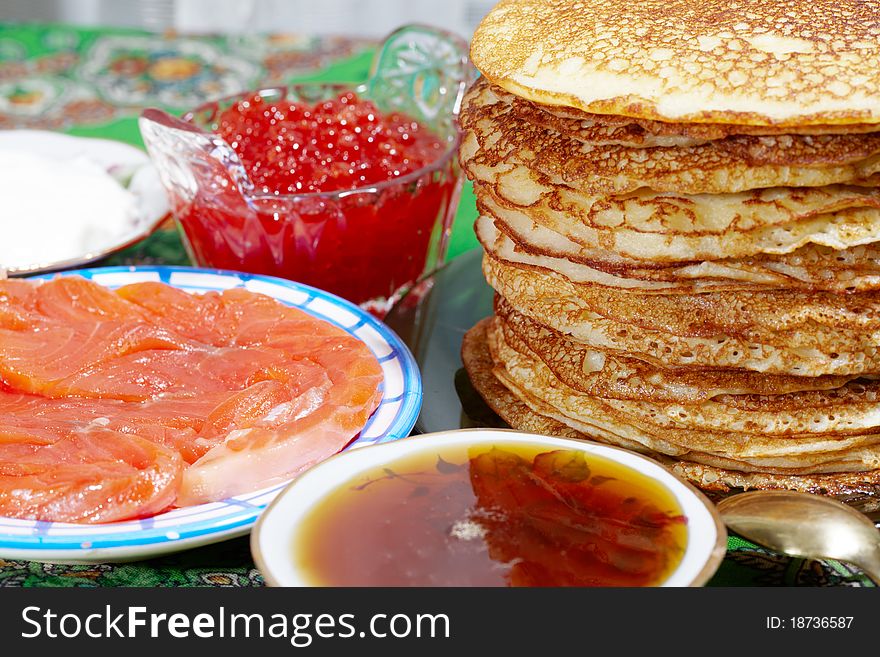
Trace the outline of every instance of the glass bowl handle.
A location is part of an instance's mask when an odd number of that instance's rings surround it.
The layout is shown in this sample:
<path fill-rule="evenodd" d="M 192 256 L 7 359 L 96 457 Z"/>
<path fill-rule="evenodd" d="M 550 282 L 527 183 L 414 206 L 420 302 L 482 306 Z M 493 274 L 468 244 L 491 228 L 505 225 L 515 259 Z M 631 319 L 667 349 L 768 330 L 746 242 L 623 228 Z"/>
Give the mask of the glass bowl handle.
<path fill-rule="evenodd" d="M 390 109 L 414 116 L 432 120 L 458 116 L 464 91 L 477 78 L 477 71 L 469 61 L 467 41 L 450 32 L 426 25 L 412 24 L 397 29 L 386 38 L 374 57 L 367 85 L 372 98 L 383 98 Z"/>

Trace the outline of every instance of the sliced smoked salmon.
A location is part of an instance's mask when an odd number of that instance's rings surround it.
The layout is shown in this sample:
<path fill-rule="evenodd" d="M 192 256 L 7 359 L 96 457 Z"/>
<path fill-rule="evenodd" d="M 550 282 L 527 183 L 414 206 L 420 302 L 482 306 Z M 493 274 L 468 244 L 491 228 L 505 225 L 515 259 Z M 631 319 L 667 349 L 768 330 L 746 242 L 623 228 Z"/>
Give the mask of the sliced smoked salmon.
<path fill-rule="evenodd" d="M 168 508 L 218 500 L 283 481 L 344 447 L 363 427 L 380 401 L 381 367 L 366 345 L 334 326 L 265 296 L 240 289 L 194 296 L 162 283 L 139 283 L 115 291 L 78 277 L 63 277 L 48 281 L 0 281 L 0 515 L 51 521 L 104 522 L 149 516 Z"/>
<path fill-rule="evenodd" d="M 88 431 L 72 432 L 49 444 L 34 445 L 24 440 L 0 444 L 0 508 L 6 516 L 59 521 L 97 523 L 149 516 L 160 512 L 175 504 L 184 463 L 177 452 L 136 436 L 96 428 Z"/>
<path fill-rule="evenodd" d="M 292 474 L 296 474 L 335 453 L 361 430 L 378 402 L 377 388 L 382 378 L 381 370 L 371 352 L 356 347 L 357 340 L 347 337 L 331 347 L 326 341 L 311 356 L 329 378 L 324 385 L 311 387 L 307 392 L 275 406 L 270 413 L 252 423 L 245 429 L 229 433 L 227 439 L 219 443 L 188 468 L 184 474 L 180 500 L 182 504 L 194 504 L 238 494 L 278 482 Z M 277 462 L 297 463 L 295 472 L 278 473 Z M 284 429 L 280 431 L 275 425 L 280 421 Z"/>

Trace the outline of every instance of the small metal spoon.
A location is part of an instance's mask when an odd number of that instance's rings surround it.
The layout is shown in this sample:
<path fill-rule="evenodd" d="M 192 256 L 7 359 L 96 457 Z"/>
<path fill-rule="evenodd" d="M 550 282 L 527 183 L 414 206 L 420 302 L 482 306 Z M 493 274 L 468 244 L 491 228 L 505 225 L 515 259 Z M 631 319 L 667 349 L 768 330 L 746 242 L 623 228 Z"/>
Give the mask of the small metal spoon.
<path fill-rule="evenodd" d="M 868 517 L 838 501 L 824 496 L 786 491 L 753 491 L 732 496 L 721 501 L 717 507 L 727 527 L 747 539 L 773 550 L 793 556 L 816 559 L 825 558 L 849 562 L 862 569 L 870 579 L 880 586 L 880 533 Z"/>

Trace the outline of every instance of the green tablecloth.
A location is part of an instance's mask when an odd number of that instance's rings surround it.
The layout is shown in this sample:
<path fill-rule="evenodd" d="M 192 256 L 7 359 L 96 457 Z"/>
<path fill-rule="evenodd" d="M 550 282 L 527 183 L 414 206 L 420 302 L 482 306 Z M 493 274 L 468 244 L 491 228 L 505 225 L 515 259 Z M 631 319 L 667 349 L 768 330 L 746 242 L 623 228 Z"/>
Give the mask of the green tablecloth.
<path fill-rule="evenodd" d="M 117 29 L 84 29 L 61 25 L 0 25 L 0 129 L 25 128 L 58 130 L 77 135 L 110 138 L 143 147 L 135 118 L 144 106 L 159 106 L 176 113 L 214 97 L 261 85 L 299 80 L 359 81 L 367 75 L 374 44 L 363 40 L 289 35 L 190 38 Z M 146 562 L 72 566 L 0 560 L 0 586 L 260 586 L 264 583 L 250 556 L 247 539 L 241 538 Z M 727 557 L 710 584 L 725 586 L 750 585 L 871 585 L 859 572 L 836 562 L 815 562 L 789 558 L 756 547 L 736 537 L 730 537 Z M 175 228 L 169 227 L 101 264 L 189 264 Z M 477 214 L 469 186 L 463 196 L 451 238 L 449 258 L 477 246 L 471 226 Z"/>

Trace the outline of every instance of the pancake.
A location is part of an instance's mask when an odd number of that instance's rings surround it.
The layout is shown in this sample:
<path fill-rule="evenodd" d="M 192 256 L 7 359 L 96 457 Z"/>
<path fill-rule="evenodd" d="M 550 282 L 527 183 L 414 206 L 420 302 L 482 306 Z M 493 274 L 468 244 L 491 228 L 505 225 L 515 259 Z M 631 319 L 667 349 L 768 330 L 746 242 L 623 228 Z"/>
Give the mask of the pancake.
<path fill-rule="evenodd" d="M 490 352 L 495 363 L 494 374 L 506 387 L 527 404 L 577 430 L 588 433 L 608 442 L 625 441 L 662 454 L 740 471 L 762 471 L 780 474 L 801 474 L 858 471 L 880 467 L 880 435 L 872 425 L 843 434 L 828 425 L 813 432 L 786 433 L 773 426 L 763 426 L 762 417 L 740 426 L 735 413 L 730 419 L 732 431 L 705 422 L 714 414 L 719 423 L 729 416 L 722 404 L 711 402 L 700 405 L 703 415 L 694 426 L 675 422 L 675 415 L 695 412 L 693 407 L 682 405 L 659 405 L 642 402 L 627 402 L 584 395 L 556 382 L 547 368 L 529 355 L 511 349 L 489 328 L 487 335 Z M 788 415 L 803 428 L 809 428 L 810 417 L 798 417 L 798 410 L 794 407 Z M 849 409 L 839 406 L 854 417 L 862 408 Z M 805 407 L 804 414 L 816 413 Z"/>
<path fill-rule="evenodd" d="M 564 384 L 537 356 L 521 343 L 515 348 L 495 321 L 487 330 L 487 339 L 499 380 L 522 398 L 535 398 L 552 407 L 558 419 L 575 428 L 588 424 L 596 431 L 621 436 L 667 455 L 688 455 L 690 459 L 727 467 L 734 465 L 744 471 L 766 469 L 803 472 L 850 471 L 880 468 L 880 404 L 874 384 L 855 383 L 861 394 L 851 390 L 788 394 L 768 397 L 727 395 L 697 403 L 653 402 L 614 399 L 583 393 Z"/>
<path fill-rule="evenodd" d="M 733 368 L 799 376 L 880 374 L 880 296 L 876 293 L 841 295 L 824 292 L 802 293 L 791 291 L 739 292 L 715 292 L 702 294 L 642 295 L 630 291 L 592 285 L 577 285 L 555 272 L 498 261 L 486 255 L 482 267 L 488 283 L 519 312 L 578 341 L 608 351 L 634 353 L 647 361 L 679 367 L 690 366 Z"/>
<path fill-rule="evenodd" d="M 567 384 L 523 341 L 496 317 L 488 329 L 489 346 L 496 366 L 504 369 L 503 379 L 550 403 L 573 419 L 594 418 L 593 409 L 605 405 L 609 410 L 600 417 L 620 417 L 638 431 L 654 431 L 665 440 L 674 442 L 683 437 L 683 445 L 698 448 L 703 441 L 710 448 L 714 441 L 725 439 L 739 443 L 744 435 L 749 437 L 748 444 L 736 446 L 738 453 L 760 456 L 791 451 L 795 453 L 836 451 L 845 439 L 860 442 L 877 440 L 872 436 L 880 425 L 880 383 L 862 380 L 843 384 L 841 388 L 767 395 L 726 393 L 692 401 L 686 399 L 670 400 L 661 394 L 652 399 L 648 386 L 639 391 L 643 399 L 625 399 L 619 392 L 629 393 L 625 385 L 604 394 L 595 394 Z M 796 444 L 799 437 L 809 438 L 813 444 Z M 712 442 L 705 442 L 705 436 L 713 436 Z M 791 440 L 779 441 L 780 436 Z M 693 438 L 688 431 L 696 432 Z"/>
<path fill-rule="evenodd" d="M 638 291 L 644 294 L 659 293 L 689 293 L 765 289 L 791 289 L 850 292 L 880 289 L 880 244 L 875 243 L 841 250 L 815 245 L 807 245 L 789 254 L 777 255 L 764 254 L 750 258 L 730 259 L 666 264 L 653 262 L 624 259 L 598 249 L 587 249 L 539 225 L 521 234 L 499 220 L 501 230 L 491 218 L 481 214 L 475 223 L 475 232 L 483 248 L 495 259 L 555 271 L 575 283 L 587 283 Z"/>
<path fill-rule="evenodd" d="M 856 208 L 810 217 L 793 223 L 780 225 L 761 225 L 752 230 L 710 234 L 699 233 L 687 234 L 644 232 L 623 227 L 606 230 L 598 230 L 571 217 L 569 213 L 541 200 L 527 208 L 520 207 L 503 200 L 481 184 L 474 183 L 479 212 L 506 226 L 505 232 L 526 235 L 535 225 L 545 227 L 588 249 L 604 249 L 625 258 L 663 263 L 748 257 L 760 254 L 788 254 L 810 243 L 838 250 L 877 242 L 880 211 L 873 208 Z"/>
<path fill-rule="evenodd" d="M 863 181 L 880 170 L 880 133 L 816 135 L 783 134 L 770 136 L 736 135 L 695 145 L 638 147 L 590 142 L 517 118 L 512 105 L 493 93 L 490 86 L 482 80 L 472 86 L 464 98 L 460 121 L 464 134 L 460 155 L 466 169 L 475 177 L 484 169 L 495 170 L 522 166 L 543 174 L 554 183 L 567 185 L 589 194 L 622 194 L 646 187 L 655 191 L 688 194 L 735 192 L 759 188 L 787 186 L 819 186 Z"/>
<path fill-rule="evenodd" d="M 880 131 L 880 124 L 772 126 L 759 126 L 726 124 L 665 122 L 606 114 L 591 114 L 574 108 L 542 105 L 511 94 L 494 85 L 490 92 L 502 102 L 511 106 L 510 111 L 517 119 L 584 141 L 600 145 L 616 145 L 636 147 L 675 146 L 692 146 L 736 135 L 770 136 L 796 133 L 802 135 L 856 134 Z"/>
<path fill-rule="evenodd" d="M 644 453 L 656 459 L 684 478 L 689 479 L 703 489 L 725 492 L 737 489 L 763 488 L 768 489 L 786 489 L 837 496 L 845 501 L 873 508 L 877 506 L 876 499 L 880 497 L 880 469 L 865 472 L 804 475 L 782 475 L 770 473 L 750 473 L 685 461 L 656 453 L 635 442 L 618 439 L 606 442 Z M 557 420 L 532 409 L 503 385 L 493 373 L 495 366 L 489 353 L 486 336 L 489 319 L 480 322 L 465 334 L 462 345 L 462 360 L 474 387 L 494 411 L 513 428 L 534 433 L 586 440 L 596 440 L 595 436 L 572 428 Z"/>
<path fill-rule="evenodd" d="M 505 342 L 521 352 L 530 352 L 540 359 L 558 379 L 568 386 L 582 393 L 604 398 L 637 401 L 684 403 L 702 402 L 726 395 L 748 395 L 767 396 L 817 390 L 831 390 L 840 388 L 855 377 L 847 376 L 802 377 L 766 374 L 747 371 L 688 367 L 677 369 L 659 366 L 631 355 L 605 351 L 568 339 L 565 335 L 544 326 L 517 312 L 503 298 L 495 297 L 495 329 L 503 334 Z"/>
<path fill-rule="evenodd" d="M 874 0 L 821 0 L 774 3 L 751 0 L 734 4 L 717 0 L 645 0 L 626 4 L 589 0 L 503 0 L 480 22 L 471 44 L 471 60 L 490 81 L 517 95 L 542 104 L 568 106 L 591 112 L 677 122 L 789 126 L 880 122 L 880 81 L 875 74 L 880 67 L 880 5 Z"/>
<path fill-rule="evenodd" d="M 663 261 L 702 258 L 739 257 L 764 251 L 777 253 L 789 251 L 811 241 L 841 248 L 855 241 L 874 242 L 880 219 L 880 188 L 851 185 L 831 185 L 816 187 L 776 187 L 726 194 L 682 194 L 675 192 L 658 192 L 645 188 L 626 194 L 589 194 L 552 180 L 523 166 L 507 167 L 473 167 L 464 162 L 481 203 L 496 207 L 495 214 L 526 214 L 534 221 L 587 246 L 597 246 L 619 252 L 624 256 Z M 867 226 L 867 232 L 850 229 L 839 220 L 848 218 L 857 226 Z"/>
<path fill-rule="evenodd" d="M 880 509 L 880 469 L 858 473 L 837 473 L 829 475 L 815 475 L 783 476 L 766 473 L 746 473 L 655 456 L 655 458 L 679 476 L 690 481 L 705 491 L 718 491 L 730 493 L 755 489 L 776 490 L 791 490 L 799 492 L 833 496 L 867 513 Z"/>
<path fill-rule="evenodd" d="M 545 176 L 522 166 L 510 167 L 472 167 L 468 172 L 481 187 L 492 191 L 497 198 L 524 209 L 534 205 L 549 206 L 567 214 L 572 222 L 581 222 L 598 231 L 625 230 L 666 234 L 721 234 L 727 231 L 744 232 L 765 226 L 786 224 L 851 208 L 880 208 L 880 191 L 875 187 L 855 185 L 832 185 L 813 187 L 771 187 L 732 193 L 700 194 L 684 194 L 672 191 L 658 192 L 646 187 L 624 194 L 597 194 L 585 193 L 566 184 L 555 183 Z"/>

